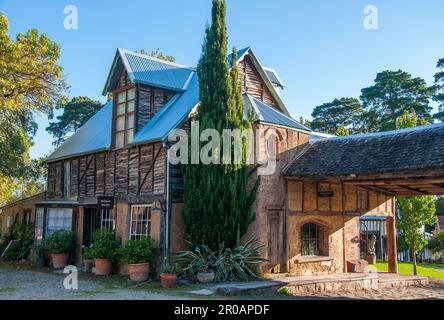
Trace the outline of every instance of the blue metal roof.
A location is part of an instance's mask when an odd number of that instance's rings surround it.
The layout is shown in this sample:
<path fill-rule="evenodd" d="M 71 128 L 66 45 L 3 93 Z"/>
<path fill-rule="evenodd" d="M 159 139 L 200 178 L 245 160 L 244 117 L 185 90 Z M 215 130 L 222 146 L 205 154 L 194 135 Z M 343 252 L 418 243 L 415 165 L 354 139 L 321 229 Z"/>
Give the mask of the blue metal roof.
<path fill-rule="evenodd" d="M 258 117 L 260 122 L 270 124 L 283 126 L 306 131 L 311 131 L 311 130 L 290 117 L 289 117 L 272 107 L 266 104 L 262 101 L 248 94 L 244 94 L 244 100 L 246 103 L 246 108 L 249 103 L 252 106 Z"/>
<path fill-rule="evenodd" d="M 112 102 L 108 102 L 76 132 L 70 137 L 45 160 L 48 161 L 53 161 L 65 158 L 88 153 L 102 151 L 110 148 L 111 138 L 112 114 Z"/>
<path fill-rule="evenodd" d="M 265 67 L 263 67 L 264 70 L 267 76 L 272 83 L 281 87 L 282 88 L 284 88 L 284 84 L 280 78 L 275 70 L 271 68 Z"/>
<path fill-rule="evenodd" d="M 192 110 L 199 102 L 199 86 L 197 74 L 194 72 L 187 89 L 184 93 L 179 93 L 174 96 L 136 135 L 134 138 L 134 143 L 137 144 L 160 140 L 164 141 L 168 139 L 168 137 L 172 130 L 180 126 L 181 124 L 187 117 Z"/>
<path fill-rule="evenodd" d="M 180 92 L 185 91 L 191 77 L 195 69 L 193 68 L 181 65 L 152 57 L 148 55 L 119 48 L 116 54 L 103 91 L 103 95 L 110 91 L 117 81 L 117 78 L 115 70 L 123 63 L 129 78 L 132 83 L 139 83 Z"/>
<path fill-rule="evenodd" d="M 245 48 L 238 50 L 237 51 L 237 59 L 240 60 L 242 56 L 246 53 L 252 48 L 248 47 L 245 47 Z M 231 69 L 232 61 L 232 54 L 231 52 L 228 56 L 228 60 L 229 66 Z"/>

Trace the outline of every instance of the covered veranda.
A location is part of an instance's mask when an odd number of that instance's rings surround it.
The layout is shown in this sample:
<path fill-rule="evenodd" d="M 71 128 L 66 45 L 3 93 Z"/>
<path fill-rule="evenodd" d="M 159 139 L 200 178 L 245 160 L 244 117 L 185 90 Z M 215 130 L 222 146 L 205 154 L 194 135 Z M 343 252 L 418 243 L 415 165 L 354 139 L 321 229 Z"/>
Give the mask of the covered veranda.
<path fill-rule="evenodd" d="M 435 124 L 420 127 L 377 133 L 329 138 L 312 141 L 306 147 L 288 166 L 283 169 L 283 175 L 288 180 L 340 183 L 343 187 L 350 185 L 384 194 L 390 197 L 426 195 L 444 195 L 444 124 Z M 397 273 L 397 259 L 395 215 L 386 217 L 387 247 L 389 272 Z"/>

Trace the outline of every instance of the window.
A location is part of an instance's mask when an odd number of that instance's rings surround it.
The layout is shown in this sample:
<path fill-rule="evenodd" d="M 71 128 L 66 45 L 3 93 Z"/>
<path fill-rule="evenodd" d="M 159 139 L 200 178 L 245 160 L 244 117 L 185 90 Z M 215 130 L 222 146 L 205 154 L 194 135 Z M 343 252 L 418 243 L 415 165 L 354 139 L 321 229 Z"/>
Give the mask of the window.
<path fill-rule="evenodd" d="M 106 228 L 110 230 L 115 230 L 115 217 L 114 210 L 112 209 L 100 209 L 100 227 L 102 228 Z"/>
<path fill-rule="evenodd" d="M 151 232 L 151 205 L 139 205 L 135 206 L 132 206 L 131 213 L 131 222 L 130 233 L 129 238 L 130 240 L 139 239 L 145 236 L 149 236 Z"/>
<path fill-rule="evenodd" d="M 12 216 L 8 216 L 7 219 L 7 227 L 9 230 L 12 226 L 14 221 L 14 219 Z"/>
<path fill-rule="evenodd" d="M 275 135 L 277 134 L 272 134 L 268 137 L 267 142 L 267 150 L 269 158 L 273 159 L 277 159 L 278 157 L 278 137 Z"/>
<path fill-rule="evenodd" d="M 71 196 L 71 162 L 69 161 L 65 161 L 64 164 L 64 197 L 66 198 L 70 198 Z"/>
<path fill-rule="evenodd" d="M 43 238 L 44 220 L 44 208 L 38 208 L 36 209 L 35 226 L 35 230 L 34 237 L 35 243 L 39 243 L 41 242 Z"/>
<path fill-rule="evenodd" d="M 23 221 L 26 226 L 29 226 L 31 223 L 31 210 L 29 209 L 25 209 L 24 212 L 24 216 Z"/>
<path fill-rule="evenodd" d="M 320 234 L 318 225 L 314 223 L 307 223 L 303 225 L 301 229 L 302 255 L 319 255 L 319 242 Z"/>
<path fill-rule="evenodd" d="M 368 193 L 367 191 L 359 190 L 357 192 L 357 209 L 360 210 L 368 210 Z"/>
<path fill-rule="evenodd" d="M 46 224 L 45 237 L 46 237 L 52 234 L 56 231 L 61 230 L 72 230 L 72 209 L 53 208 L 49 208 L 47 213 L 46 220 Z"/>
<path fill-rule="evenodd" d="M 114 144 L 115 148 L 121 148 L 128 144 L 133 142 L 134 129 L 135 109 L 135 88 L 134 88 L 124 91 L 117 94 L 117 104 L 115 124 L 115 139 Z"/>

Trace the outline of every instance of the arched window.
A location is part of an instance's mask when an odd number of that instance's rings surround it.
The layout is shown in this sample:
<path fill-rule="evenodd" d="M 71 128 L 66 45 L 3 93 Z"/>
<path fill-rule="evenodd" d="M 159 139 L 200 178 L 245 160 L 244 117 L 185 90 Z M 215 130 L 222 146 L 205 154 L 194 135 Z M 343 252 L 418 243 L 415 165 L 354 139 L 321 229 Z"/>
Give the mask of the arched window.
<path fill-rule="evenodd" d="M 270 134 L 267 140 L 267 149 L 268 157 L 272 159 L 277 159 L 278 157 L 279 152 L 278 147 L 279 140 L 277 134 L 273 133 L 271 134 Z"/>
<path fill-rule="evenodd" d="M 302 226 L 301 231 L 301 245 L 302 243 L 301 254 L 304 255 L 320 255 L 320 228 L 317 224 L 313 223 L 307 223 Z"/>

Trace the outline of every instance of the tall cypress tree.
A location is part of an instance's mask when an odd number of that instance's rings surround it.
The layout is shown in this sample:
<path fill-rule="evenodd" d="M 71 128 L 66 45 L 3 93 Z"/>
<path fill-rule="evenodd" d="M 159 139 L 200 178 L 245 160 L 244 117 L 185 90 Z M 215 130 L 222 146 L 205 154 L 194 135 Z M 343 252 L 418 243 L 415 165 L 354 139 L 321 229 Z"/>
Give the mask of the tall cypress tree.
<path fill-rule="evenodd" d="M 189 164 L 183 166 L 184 180 L 184 220 L 189 240 L 195 244 L 205 244 L 215 249 L 223 242 L 228 248 L 236 245 L 254 218 L 252 208 L 258 184 L 257 180 L 252 191 L 248 191 L 248 181 L 250 174 L 246 161 L 245 142 L 243 148 L 243 164 L 223 164 L 221 150 L 214 155 L 220 160 L 220 164 Z M 225 0 L 213 0 L 211 26 L 207 26 L 201 56 L 197 68 L 200 90 L 200 104 L 195 120 L 199 122 L 199 128 L 200 132 L 206 129 L 216 129 L 222 138 L 222 130 L 237 128 L 244 130 L 250 126 L 250 122 L 243 119 L 244 107 L 239 84 L 236 63 L 236 50 L 233 50 L 233 66 L 229 72 L 227 53 L 227 34 L 225 21 L 226 5 Z"/>

